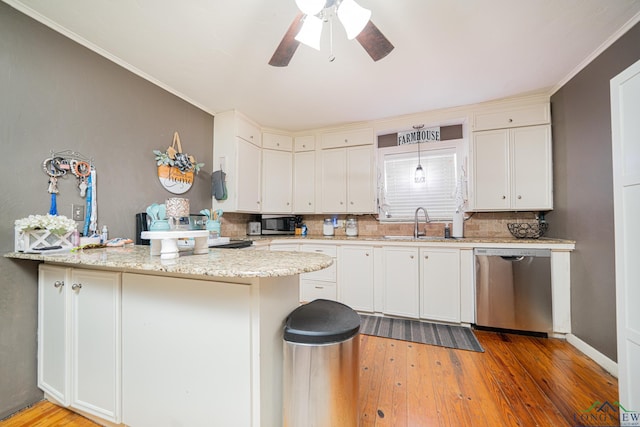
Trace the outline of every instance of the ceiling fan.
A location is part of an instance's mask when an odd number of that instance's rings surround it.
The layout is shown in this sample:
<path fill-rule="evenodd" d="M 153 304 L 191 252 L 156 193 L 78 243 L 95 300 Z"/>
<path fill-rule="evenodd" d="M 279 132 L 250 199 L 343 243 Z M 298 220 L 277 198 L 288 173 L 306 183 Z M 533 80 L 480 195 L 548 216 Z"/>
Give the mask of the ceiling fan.
<path fill-rule="evenodd" d="M 336 15 L 345 28 L 348 39 L 356 39 L 374 61 L 378 61 L 388 55 L 395 48 L 370 19 L 371 11 L 361 7 L 353 0 L 295 0 L 300 11 L 296 16 L 280 42 L 268 64 L 280 68 L 288 65 L 299 44 L 302 43 L 319 50 L 320 38 L 324 21 L 331 21 L 332 15 Z M 330 57 L 331 62 L 334 57 Z"/>

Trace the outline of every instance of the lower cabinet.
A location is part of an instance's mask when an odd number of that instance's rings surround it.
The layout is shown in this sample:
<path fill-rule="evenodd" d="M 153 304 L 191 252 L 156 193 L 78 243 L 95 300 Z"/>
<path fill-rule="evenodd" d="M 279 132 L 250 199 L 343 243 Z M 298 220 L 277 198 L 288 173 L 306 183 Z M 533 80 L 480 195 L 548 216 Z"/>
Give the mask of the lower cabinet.
<path fill-rule="evenodd" d="M 460 253 L 458 249 L 420 248 L 420 318 L 455 323 L 460 323 L 460 308 L 461 304 L 460 289 Z"/>
<path fill-rule="evenodd" d="M 355 310 L 359 311 L 374 312 L 374 254 L 372 246 L 341 246 L 339 249 L 338 288 L 338 301 L 342 302 Z"/>
<path fill-rule="evenodd" d="M 321 253 L 332 257 L 334 262 L 331 266 L 325 269 L 309 273 L 304 273 L 300 275 L 300 302 L 308 302 L 319 299 L 337 300 L 336 284 L 337 278 L 337 250 L 335 245 L 328 245 L 300 244 L 300 251 L 309 252 Z"/>
<path fill-rule="evenodd" d="M 61 404 L 116 423 L 121 420 L 121 328 L 120 324 L 121 290 L 121 274 L 117 272 L 96 271 L 44 265 L 39 266 L 38 371 L 38 386 Z"/>
<path fill-rule="evenodd" d="M 418 261 L 419 251 L 418 247 L 384 247 L 383 250 L 383 304 L 383 314 L 395 315 L 412 318 L 419 318 L 419 310 L 420 306 L 419 301 L 419 265 Z"/>

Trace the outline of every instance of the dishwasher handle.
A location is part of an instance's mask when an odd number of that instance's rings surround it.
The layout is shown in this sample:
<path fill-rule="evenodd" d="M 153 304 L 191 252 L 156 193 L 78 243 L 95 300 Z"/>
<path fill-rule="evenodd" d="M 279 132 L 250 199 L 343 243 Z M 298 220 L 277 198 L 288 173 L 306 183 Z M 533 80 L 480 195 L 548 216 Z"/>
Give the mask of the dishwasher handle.
<path fill-rule="evenodd" d="M 507 261 L 516 262 L 522 261 L 525 257 L 523 256 L 501 256 L 501 258 Z"/>

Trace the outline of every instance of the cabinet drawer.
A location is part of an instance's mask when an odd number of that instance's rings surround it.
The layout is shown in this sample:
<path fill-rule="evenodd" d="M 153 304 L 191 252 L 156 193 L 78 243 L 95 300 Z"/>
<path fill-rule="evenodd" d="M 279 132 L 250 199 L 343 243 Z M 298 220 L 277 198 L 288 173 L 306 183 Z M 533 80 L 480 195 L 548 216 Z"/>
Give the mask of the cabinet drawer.
<path fill-rule="evenodd" d="M 310 280 L 300 280 L 300 302 L 309 302 L 318 299 L 336 300 L 336 288 L 335 284 L 327 282 Z"/>
<path fill-rule="evenodd" d="M 308 280 L 317 280 L 335 283 L 337 275 L 336 271 L 337 271 L 335 258 L 332 265 L 324 269 L 312 272 L 307 273 L 303 273 L 300 275 L 301 279 Z"/>
<path fill-rule="evenodd" d="M 374 142 L 373 131 L 370 127 L 366 129 L 362 129 L 346 131 L 342 131 L 326 133 L 321 136 L 321 149 L 355 146 L 362 145 L 372 145 Z"/>
<path fill-rule="evenodd" d="M 300 248 L 301 252 L 310 252 L 321 253 L 335 258 L 337 255 L 337 249 L 335 245 L 320 245 L 306 244 L 302 244 Z"/>
<path fill-rule="evenodd" d="M 286 135 L 267 133 L 263 133 L 262 138 L 262 147 L 267 149 L 271 149 L 285 151 L 292 151 L 293 142 L 291 137 Z"/>
<path fill-rule="evenodd" d="M 296 137 L 294 141 L 294 148 L 296 152 L 311 151 L 315 150 L 315 136 L 302 136 L 300 137 Z"/>
<path fill-rule="evenodd" d="M 258 126 L 241 117 L 237 116 L 236 119 L 236 136 L 257 146 L 261 148 L 261 134 L 260 130 Z"/>
<path fill-rule="evenodd" d="M 483 112 L 479 112 L 474 114 L 473 128 L 475 131 L 482 130 L 508 128 L 514 127 L 527 126 L 550 123 L 550 107 L 549 103 L 540 103 L 531 105 Z"/>

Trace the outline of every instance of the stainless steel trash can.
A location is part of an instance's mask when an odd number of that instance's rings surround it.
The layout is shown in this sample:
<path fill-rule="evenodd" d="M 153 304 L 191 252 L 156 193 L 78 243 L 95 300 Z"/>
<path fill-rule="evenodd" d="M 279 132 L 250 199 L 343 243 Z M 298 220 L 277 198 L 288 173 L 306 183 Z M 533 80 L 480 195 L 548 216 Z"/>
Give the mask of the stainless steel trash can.
<path fill-rule="evenodd" d="M 288 427 L 356 427 L 358 422 L 359 339 L 360 317 L 354 310 L 343 304 L 333 301 L 320 299 L 299 307 L 288 316 L 284 330 L 283 405 L 283 426 Z"/>

